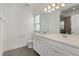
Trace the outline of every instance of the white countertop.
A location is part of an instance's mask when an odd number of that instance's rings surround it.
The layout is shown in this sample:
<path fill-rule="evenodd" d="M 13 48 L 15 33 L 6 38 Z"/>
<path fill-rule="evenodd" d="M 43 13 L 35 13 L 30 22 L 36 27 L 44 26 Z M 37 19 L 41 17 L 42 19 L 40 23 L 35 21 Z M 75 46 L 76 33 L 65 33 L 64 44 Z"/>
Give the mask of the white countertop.
<path fill-rule="evenodd" d="M 63 34 L 53 33 L 44 34 L 42 33 L 36 33 L 32 34 L 35 35 L 49 39 L 56 41 L 58 41 L 62 43 L 63 43 L 74 46 L 79 48 L 79 35 L 68 35 L 67 38 L 65 38 L 61 35 Z"/>

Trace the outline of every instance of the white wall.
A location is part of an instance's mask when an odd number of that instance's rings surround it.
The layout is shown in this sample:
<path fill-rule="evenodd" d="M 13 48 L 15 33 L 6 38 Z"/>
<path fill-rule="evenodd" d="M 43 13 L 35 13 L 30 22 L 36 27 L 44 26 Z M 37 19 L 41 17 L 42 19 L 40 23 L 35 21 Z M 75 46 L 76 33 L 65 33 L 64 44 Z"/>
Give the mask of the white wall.
<path fill-rule="evenodd" d="M 2 47 L 3 43 L 2 34 L 2 22 L 0 20 L 0 55 L 2 55 L 2 51 L 4 50 L 2 50 L 3 46 Z"/>
<path fill-rule="evenodd" d="M 52 12 L 48 13 L 50 12 L 42 13 L 40 17 L 42 18 L 40 18 L 41 20 L 41 31 L 51 32 L 55 33 L 59 33 L 60 29 L 59 31 L 59 26 L 60 16 L 60 12 L 58 11 L 54 11 Z"/>
<path fill-rule="evenodd" d="M 75 15 L 74 14 L 71 18 L 71 26 L 73 34 L 75 34 L 79 35 L 79 14 Z"/>
<path fill-rule="evenodd" d="M 3 18 L 3 4 L 0 4 L 0 17 L 1 19 L 2 18 L 1 20 L 0 18 L 0 54 L 1 56 L 3 53 L 3 22 L 2 22 Z"/>
<path fill-rule="evenodd" d="M 4 9 L 4 17 L 5 21 L 4 26 L 4 51 L 5 51 L 17 48 L 22 47 L 27 45 L 27 40 L 31 39 L 33 37 L 31 35 L 33 31 L 33 17 L 31 9 L 28 8 L 30 7 L 28 7 L 23 4 L 19 4 L 21 3 L 17 4 L 5 4 Z"/>

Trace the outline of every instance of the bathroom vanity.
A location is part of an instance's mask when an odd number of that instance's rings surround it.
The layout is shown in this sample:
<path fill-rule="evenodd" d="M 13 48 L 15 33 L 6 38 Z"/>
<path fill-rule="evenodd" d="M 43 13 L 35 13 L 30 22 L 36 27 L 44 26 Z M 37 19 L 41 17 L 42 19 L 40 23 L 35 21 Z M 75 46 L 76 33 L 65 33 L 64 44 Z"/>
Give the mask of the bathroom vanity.
<path fill-rule="evenodd" d="M 40 14 L 40 25 L 38 29 L 40 29 L 40 31 L 40 32 L 44 32 L 44 33 L 34 33 L 33 36 L 33 49 L 38 53 L 43 56 L 79 56 L 79 11 L 78 7 L 79 9 L 79 4 L 77 5 L 76 5 L 70 8 L 68 8 L 65 10 L 60 11 L 56 11 L 48 13 L 44 13 Z M 71 10 L 75 7 L 76 10 Z M 35 32 L 39 32 L 39 31 L 35 31 Z M 46 31 L 48 33 L 45 33 Z M 69 34 L 66 34 L 67 33 Z"/>
<path fill-rule="evenodd" d="M 41 33 L 34 33 L 33 36 L 33 48 L 39 55 L 44 56 L 79 56 L 79 37 L 76 35 L 66 35 L 66 36 L 62 34 L 57 34 L 59 33 L 55 34 L 57 33 L 49 33 L 45 34 Z"/>

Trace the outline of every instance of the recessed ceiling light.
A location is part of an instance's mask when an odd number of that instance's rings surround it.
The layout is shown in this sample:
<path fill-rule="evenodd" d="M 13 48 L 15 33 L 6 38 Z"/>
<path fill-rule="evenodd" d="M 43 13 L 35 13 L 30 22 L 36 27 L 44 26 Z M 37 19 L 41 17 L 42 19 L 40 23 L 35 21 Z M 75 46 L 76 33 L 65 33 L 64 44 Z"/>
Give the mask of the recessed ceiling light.
<path fill-rule="evenodd" d="M 75 8 L 72 9 L 75 10 Z"/>

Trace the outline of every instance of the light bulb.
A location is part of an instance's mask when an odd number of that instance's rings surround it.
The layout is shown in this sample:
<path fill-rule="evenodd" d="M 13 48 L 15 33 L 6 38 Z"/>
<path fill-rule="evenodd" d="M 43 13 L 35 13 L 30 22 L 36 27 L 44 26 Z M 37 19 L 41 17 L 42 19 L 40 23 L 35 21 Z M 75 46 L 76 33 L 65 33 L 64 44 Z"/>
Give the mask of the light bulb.
<path fill-rule="evenodd" d="M 51 12 L 51 10 L 48 10 L 48 12 Z"/>
<path fill-rule="evenodd" d="M 56 5 L 56 9 L 59 9 L 61 7 L 57 6 Z"/>
<path fill-rule="evenodd" d="M 51 6 L 49 4 L 48 9 L 51 9 Z"/>
<path fill-rule="evenodd" d="M 52 8 L 52 12 L 53 11 L 56 9 Z"/>
<path fill-rule="evenodd" d="M 52 5 L 52 7 L 56 6 L 54 2 Z"/>
<path fill-rule="evenodd" d="M 65 6 L 65 4 L 63 3 L 61 3 L 61 7 Z"/>
<path fill-rule="evenodd" d="M 47 11 L 47 8 L 45 8 L 44 11 Z"/>

